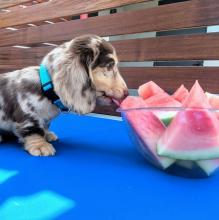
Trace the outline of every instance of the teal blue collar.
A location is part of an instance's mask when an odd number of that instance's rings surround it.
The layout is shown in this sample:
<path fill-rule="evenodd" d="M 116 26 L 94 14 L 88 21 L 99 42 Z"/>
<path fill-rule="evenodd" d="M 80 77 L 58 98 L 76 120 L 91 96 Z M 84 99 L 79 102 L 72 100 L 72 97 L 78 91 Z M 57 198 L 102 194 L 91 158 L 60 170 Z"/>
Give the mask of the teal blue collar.
<path fill-rule="evenodd" d="M 54 88 L 51 77 L 45 65 L 41 64 L 40 67 L 39 74 L 42 90 L 44 94 L 48 99 L 52 101 L 52 103 L 58 107 L 61 111 L 69 111 L 69 109 L 64 106 L 60 99 L 57 95 L 54 90 Z"/>

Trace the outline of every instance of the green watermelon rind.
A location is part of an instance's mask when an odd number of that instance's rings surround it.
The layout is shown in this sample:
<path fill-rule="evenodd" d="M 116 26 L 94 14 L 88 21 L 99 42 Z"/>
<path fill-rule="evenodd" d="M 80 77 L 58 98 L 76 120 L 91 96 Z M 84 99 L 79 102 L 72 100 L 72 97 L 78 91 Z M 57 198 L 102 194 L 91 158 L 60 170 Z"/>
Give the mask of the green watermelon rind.
<path fill-rule="evenodd" d="M 211 160 L 204 160 L 196 161 L 196 162 L 201 169 L 209 176 L 215 172 L 219 167 L 219 158 L 218 161 L 217 165 L 216 162 L 214 162 L 215 159 Z"/>
<path fill-rule="evenodd" d="M 160 141 L 159 139 L 157 146 L 157 154 L 160 156 L 165 156 L 173 159 L 188 160 L 196 161 L 199 160 L 203 160 L 218 159 L 219 157 L 219 146 L 211 147 L 211 151 L 207 148 L 204 150 L 198 150 L 178 151 L 170 151 L 167 147 L 160 143 Z"/>
<path fill-rule="evenodd" d="M 190 143 L 190 138 L 199 138 L 199 136 L 194 134 L 190 136 L 187 129 L 191 126 L 186 123 L 188 119 L 184 119 L 182 125 L 180 125 L 179 129 L 175 131 L 174 129 L 177 124 L 179 118 L 175 117 L 174 121 L 171 123 L 172 127 L 168 127 L 166 131 L 157 144 L 157 154 L 161 156 L 165 156 L 171 158 L 183 160 L 189 160 L 193 161 L 202 160 L 208 160 L 215 159 L 219 158 L 219 141 L 218 134 L 219 133 L 215 134 L 215 130 L 219 128 L 218 127 L 217 119 L 214 115 L 206 112 L 205 118 L 211 121 L 212 125 L 212 132 L 213 132 L 209 138 L 212 138 L 210 142 L 205 142 L 201 143 L 197 149 L 194 141 Z M 190 108 L 197 107 L 202 108 L 206 108 L 210 107 L 208 102 L 207 97 L 197 80 L 191 89 L 189 95 L 183 104 L 184 107 Z M 180 143 L 180 150 L 176 145 L 175 148 L 170 144 L 176 144 L 178 140 L 176 139 L 177 135 L 180 136 L 182 131 L 186 131 Z M 169 135 L 171 131 L 174 135 Z M 207 134 L 205 137 L 203 138 L 208 138 Z M 179 113 L 178 117 L 182 116 Z M 191 113 L 190 115 L 192 118 L 193 116 Z M 199 120 L 201 124 L 203 122 Z"/>
<path fill-rule="evenodd" d="M 149 157 L 153 164 L 157 164 L 159 168 L 164 169 L 165 169 L 172 165 L 175 161 L 175 160 L 170 158 L 160 157 L 156 154 L 156 143 L 152 150 L 150 146 L 149 148 L 148 140 L 144 139 L 139 133 L 137 127 L 136 129 L 137 124 L 133 123 L 129 116 L 126 112 L 122 112 L 122 117 L 127 127 L 131 132 L 132 133 L 131 138 L 143 155 L 143 156 L 147 158 Z M 152 112 L 147 112 L 154 116 L 158 121 L 158 117 Z M 165 127 L 160 120 L 161 127 L 162 125 L 165 130 Z M 136 112 L 136 111 L 137 110 L 133 111 Z M 132 112 L 127 112 L 130 113 Z"/>
<path fill-rule="evenodd" d="M 214 98 L 217 99 L 219 98 L 219 94 L 216 94 L 205 92 L 205 94 L 208 99 L 209 100 L 213 98 L 214 100 Z M 218 113 L 218 108 L 214 110 L 217 110 Z"/>
<path fill-rule="evenodd" d="M 146 142 L 140 137 L 136 133 L 136 137 L 135 137 L 137 142 L 140 142 L 138 148 L 139 146 L 139 150 L 141 151 L 143 156 L 147 158 L 147 157 L 151 157 L 149 158 L 154 161 L 154 163 L 160 164 L 159 165 L 160 168 L 165 170 L 166 169 L 170 166 L 175 162 L 175 159 L 165 157 L 157 155 L 154 155 L 154 154 L 148 146 Z M 134 130 L 136 130 L 133 127 L 131 128 Z M 145 146 L 147 147 L 145 150 Z"/>
<path fill-rule="evenodd" d="M 165 126 L 167 126 L 171 123 L 172 119 L 176 116 L 177 112 L 178 111 L 165 111 L 167 112 L 162 111 L 158 112 L 160 111 L 156 112 L 153 113 L 163 122 Z"/>
<path fill-rule="evenodd" d="M 219 96 L 218 94 L 208 93 L 210 92 L 205 92 L 205 96 L 206 94 L 207 98 L 216 97 L 218 98 Z"/>

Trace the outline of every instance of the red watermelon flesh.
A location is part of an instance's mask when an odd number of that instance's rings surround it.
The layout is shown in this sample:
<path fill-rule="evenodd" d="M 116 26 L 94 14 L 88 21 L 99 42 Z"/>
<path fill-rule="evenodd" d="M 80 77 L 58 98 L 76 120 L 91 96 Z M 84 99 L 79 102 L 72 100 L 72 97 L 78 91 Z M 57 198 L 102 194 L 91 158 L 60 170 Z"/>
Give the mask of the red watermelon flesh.
<path fill-rule="evenodd" d="M 214 159 L 210 160 L 203 160 L 197 161 L 197 163 L 206 173 L 206 174 L 210 176 L 215 170 L 219 168 L 219 159 Z M 215 109 L 219 109 L 219 95 L 206 92 L 207 93 L 205 93 L 208 99 L 208 101 L 211 107 Z M 217 114 L 217 118 L 219 118 L 219 112 L 215 113 Z"/>
<path fill-rule="evenodd" d="M 202 108 L 209 108 L 209 104 L 207 98 L 202 89 L 197 81 L 196 82 L 190 92 L 189 96 L 187 98 L 184 103 L 184 107 L 193 108 L 198 108 L 196 109 L 190 109 L 182 111 L 178 113 L 164 133 L 161 138 L 158 142 L 157 149 L 159 155 L 164 156 L 170 157 L 175 159 L 188 160 L 201 160 L 217 158 L 219 157 L 219 124 L 215 114 L 205 109 L 199 109 Z"/>
<path fill-rule="evenodd" d="M 145 104 L 149 107 L 180 107 L 183 105 L 165 92 L 164 93 L 158 94 L 151 97 L 145 100 Z M 169 124 L 173 118 L 176 114 L 176 111 L 168 111 L 164 109 L 156 109 L 158 110 L 154 110 L 153 112 L 158 118 L 162 120 L 162 121 L 165 125 L 169 125 Z"/>
<path fill-rule="evenodd" d="M 143 110 L 133 110 L 125 113 L 125 116 L 129 124 L 133 128 L 135 133 L 143 144 L 141 144 L 141 151 L 153 160 L 153 163 L 157 164 L 160 168 L 164 169 L 170 166 L 175 160 L 163 157 L 158 156 L 156 150 L 156 148 L 157 142 L 165 130 L 165 127 L 163 123 L 151 112 Z"/>
<path fill-rule="evenodd" d="M 219 96 L 218 94 L 214 94 L 206 92 L 207 93 L 205 93 L 208 99 L 210 105 L 214 110 L 215 108 L 216 115 L 217 113 L 217 117 L 219 120 Z"/>
<path fill-rule="evenodd" d="M 145 104 L 149 107 L 181 107 L 182 105 L 181 103 L 177 101 L 172 97 L 166 93 L 164 92 L 165 93 L 158 94 L 151 97 L 145 100 Z"/>
<path fill-rule="evenodd" d="M 163 124 L 153 113 L 146 110 L 136 110 L 124 111 L 127 109 L 132 109 L 145 107 L 145 101 L 140 97 L 128 96 L 121 104 L 121 109 L 123 110 L 122 114 L 126 119 L 128 123 L 132 128 L 137 137 L 143 144 L 141 144 L 141 145 L 143 149 L 140 149 L 145 153 L 149 151 L 149 156 L 151 157 L 155 164 L 162 168 L 166 168 L 171 165 L 174 161 L 173 159 L 169 159 L 164 157 L 159 157 L 156 152 L 156 145 L 158 140 L 161 136 L 165 130 L 165 126 Z"/>
<path fill-rule="evenodd" d="M 191 108 L 211 108 L 210 104 L 209 103 L 206 95 L 198 82 L 197 80 L 191 89 L 189 94 L 187 98 L 184 100 L 183 105 L 184 107 Z"/>
<path fill-rule="evenodd" d="M 175 91 L 175 92 L 172 96 L 174 99 L 182 103 L 188 96 L 189 95 L 189 91 L 187 90 L 183 84 Z"/>
<path fill-rule="evenodd" d="M 142 85 L 138 88 L 138 92 L 139 96 L 143 98 L 144 99 L 146 99 L 157 94 L 164 93 L 164 90 L 160 88 L 157 84 L 152 81 L 150 81 Z"/>
<path fill-rule="evenodd" d="M 129 96 L 127 97 L 126 97 L 120 105 L 120 108 L 124 110 L 127 109 L 141 108 L 146 107 L 145 101 L 140 97 L 133 96 Z"/>

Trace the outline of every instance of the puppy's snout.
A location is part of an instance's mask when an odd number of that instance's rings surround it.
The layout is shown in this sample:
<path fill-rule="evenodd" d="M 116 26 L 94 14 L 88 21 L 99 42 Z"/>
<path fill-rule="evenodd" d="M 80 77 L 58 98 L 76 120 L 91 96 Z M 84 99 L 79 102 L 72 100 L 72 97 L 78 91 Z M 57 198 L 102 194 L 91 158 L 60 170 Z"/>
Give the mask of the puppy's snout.
<path fill-rule="evenodd" d="M 123 94 L 124 94 L 123 98 L 125 99 L 129 94 L 129 93 L 128 89 L 125 89 Z"/>
<path fill-rule="evenodd" d="M 119 100 L 121 101 L 125 99 L 129 94 L 129 93 L 128 89 L 125 89 L 121 91 L 120 92 Z"/>
<path fill-rule="evenodd" d="M 124 88 L 126 89 L 117 89 L 113 91 L 113 95 L 111 97 L 115 98 L 114 99 L 122 101 L 123 100 L 129 95 L 128 89 Z"/>

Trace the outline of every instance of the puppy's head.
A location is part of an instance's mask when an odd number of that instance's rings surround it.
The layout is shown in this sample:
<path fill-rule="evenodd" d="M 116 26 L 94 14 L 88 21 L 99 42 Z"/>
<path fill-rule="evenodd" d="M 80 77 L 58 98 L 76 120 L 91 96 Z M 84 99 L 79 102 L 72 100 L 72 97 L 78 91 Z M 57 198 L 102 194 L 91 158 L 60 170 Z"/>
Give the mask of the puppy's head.
<path fill-rule="evenodd" d="M 118 66 L 118 60 L 115 49 L 110 43 L 99 37 L 94 35 L 87 35 L 79 37 L 74 40 L 74 46 L 75 50 L 80 54 L 80 59 L 86 70 L 88 75 L 91 80 L 91 82 L 95 89 L 98 101 L 102 104 L 110 104 L 114 99 L 117 103 L 124 99 L 128 94 L 128 90 L 126 85 L 119 71 Z"/>
<path fill-rule="evenodd" d="M 118 61 L 115 50 L 111 44 L 103 39 L 95 35 L 85 35 L 76 38 L 69 42 L 62 45 L 53 51 L 54 57 L 58 57 L 53 62 L 53 77 L 55 90 L 63 102 L 63 103 L 74 111 L 83 114 L 85 114 L 93 111 L 96 105 L 96 101 L 98 101 L 102 104 L 112 104 L 112 100 L 122 101 L 128 94 L 128 90 L 126 85 L 118 70 Z"/>

